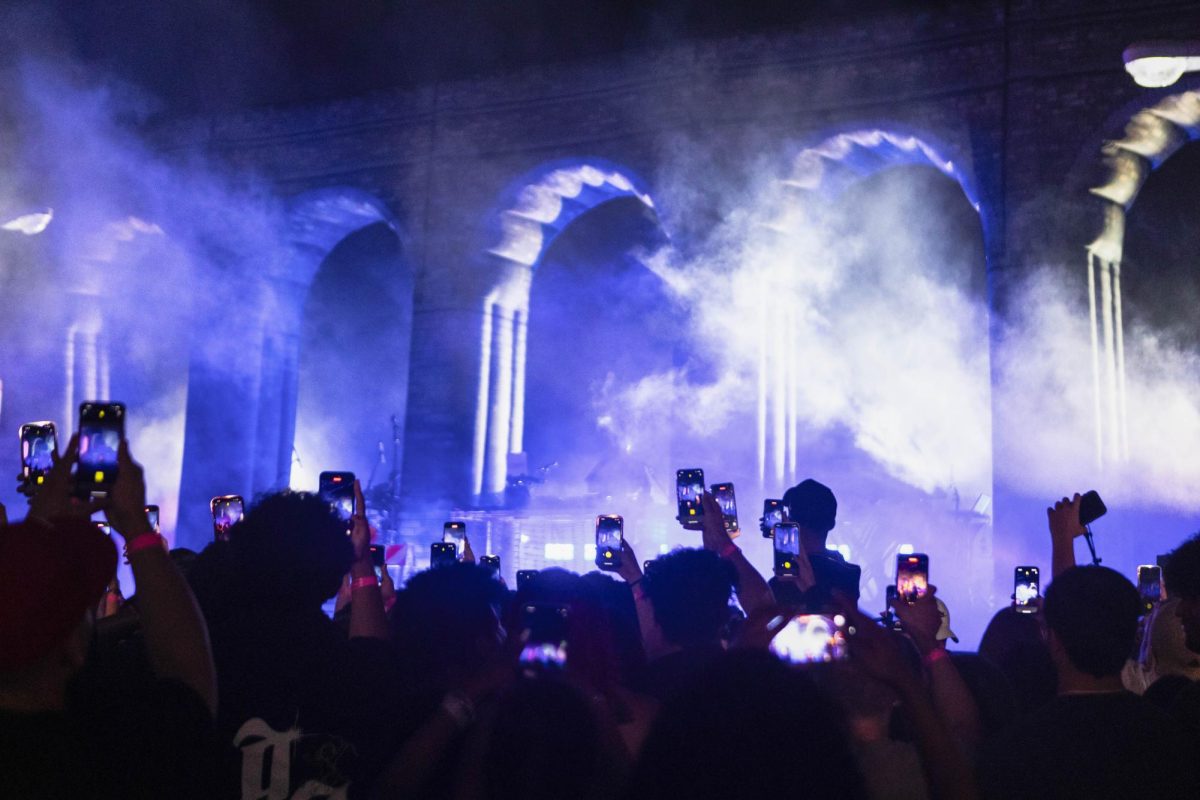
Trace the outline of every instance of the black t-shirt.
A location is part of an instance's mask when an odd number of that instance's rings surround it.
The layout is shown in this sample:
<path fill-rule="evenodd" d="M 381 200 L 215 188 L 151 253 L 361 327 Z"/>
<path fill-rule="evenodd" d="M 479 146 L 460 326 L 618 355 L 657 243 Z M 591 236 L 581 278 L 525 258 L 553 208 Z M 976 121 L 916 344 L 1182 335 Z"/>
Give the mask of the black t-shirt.
<path fill-rule="evenodd" d="M 665 655 L 646 664 L 641 671 L 635 683 L 635 689 L 660 701 L 665 701 L 672 697 L 685 687 L 694 677 L 725 652 L 721 645 L 714 645 L 689 648 Z"/>
<path fill-rule="evenodd" d="M 0 711 L 0 795 L 5 797 L 34 798 L 219 798 L 229 786 L 222 784 L 221 749 L 216 739 L 212 718 L 200 697 L 179 682 L 152 679 L 134 693 L 100 687 L 85 678 L 72 688 L 67 711 L 26 714 Z"/>
<path fill-rule="evenodd" d="M 768 582 L 779 604 L 815 613 L 826 610 L 833 605 L 832 591 L 836 589 L 856 602 L 860 595 L 861 567 L 848 562 L 836 551 L 808 555 L 813 571 L 815 583 L 808 591 L 802 593 L 794 583 L 773 578 Z"/>
<path fill-rule="evenodd" d="M 1108 798 L 1194 798 L 1200 795 L 1200 774 L 1194 737 L 1167 714 L 1130 692 L 1059 696 L 985 745 L 980 757 L 980 783 L 986 798 L 1086 798 L 1093 800 Z"/>
<path fill-rule="evenodd" d="M 212 637 L 221 696 L 218 718 L 219 733 L 241 751 L 240 781 L 242 798 L 313 796 L 362 797 L 398 745 L 396 716 L 402 684 L 391 644 L 381 640 L 362 638 L 348 639 L 343 631 L 319 611 L 282 613 L 259 610 L 214 626 Z"/>

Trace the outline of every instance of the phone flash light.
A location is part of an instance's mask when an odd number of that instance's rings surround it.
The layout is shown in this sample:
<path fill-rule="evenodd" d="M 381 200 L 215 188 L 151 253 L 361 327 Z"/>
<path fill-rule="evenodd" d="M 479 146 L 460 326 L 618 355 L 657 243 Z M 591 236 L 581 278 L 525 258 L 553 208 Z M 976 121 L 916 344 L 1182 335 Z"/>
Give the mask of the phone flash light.
<path fill-rule="evenodd" d="M 100 410 L 98 414 L 98 418 L 103 419 L 105 415 L 106 412 L 104 410 Z"/>
<path fill-rule="evenodd" d="M 792 565 L 790 561 L 785 561 L 783 565 L 784 569 L 790 569 Z"/>
<path fill-rule="evenodd" d="M 611 558 L 613 554 L 611 550 L 606 550 L 604 554 L 606 558 Z"/>
<path fill-rule="evenodd" d="M 689 513 L 692 517 L 693 516 L 696 514 L 696 511 L 693 507 L 692 509 L 689 509 Z"/>
<path fill-rule="evenodd" d="M 94 483 L 102 483 L 104 480 L 104 471 L 96 471 L 94 475 Z"/>
<path fill-rule="evenodd" d="M 343 480 L 341 476 L 335 476 L 331 479 L 333 483 L 339 483 Z"/>
<path fill-rule="evenodd" d="M 918 563 L 919 560 L 915 557 L 911 557 L 907 559 L 908 563 Z"/>
<path fill-rule="evenodd" d="M 36 480 L 37 484 L 41 485 L 44 481 L 44 477 L 43 475 L 39 475 Z"/>

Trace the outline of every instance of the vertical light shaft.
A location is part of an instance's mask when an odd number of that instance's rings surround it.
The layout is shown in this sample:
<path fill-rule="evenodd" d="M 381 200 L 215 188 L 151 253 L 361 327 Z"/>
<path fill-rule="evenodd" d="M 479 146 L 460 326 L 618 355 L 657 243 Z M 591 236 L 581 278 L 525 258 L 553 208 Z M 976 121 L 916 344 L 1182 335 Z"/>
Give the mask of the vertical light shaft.
<path fill-rule="evenodd" d="M 1111 265 L 1107 262 L 1101 262 L 1101 301 L 1105 358 L 1105 375 L 1107 426 L 1109 430 L 1107 450 L 1112 462 L 1116 463 L 1120 457 L 1118 436 L 1117 389 L 1112 281 Z"/>
<path fill-rule="evenodd" d="M 477 400 L 472 468 L 472 482 L 473 494 L 477 497 L 483 492 L 483 486 L 489 405 L 489 399 L 492 331 L 494 307 L 490 297 L 485 300 L 482 317 L 480 348 L 480 373 Z"/>
<path fill-rule="evenodd" d="M 513 322 L 501 305 L 495 305 L 494 309 L 492 350 L 493 362 L 491 370 L 492 384 L 489 391 L 490 410 L 488 422 L 487 445 L 485 468 L 484 492 L 494 495 L 503 492 L 506 484 L 508 447 L 511 427 L 513 368 Z"/>
<path fill-rule="evenodd" d="M 1095 285 L 1095 262 L 1097 257 L 1089 250 L 1087 271 L 1090 318 L 1090 333 L 1092 353 L 1094 416 L 1095 454 L 1097 468 L 1101 468 L 1103 464 L 1103 430 L 1101 406 L 1100 361 L 1099 353 L 1098 326 Z"/>
<path fill-rule="evenodd" d="M 1115 261 L 1112 265 L 1116 345 L 1117 391 L 1117 402 L 1119 419 L 1120 451 L 1122 458 L 1129 458 L 1127 394 L 1126 390 L 1126 377 L 1123 336 L 1123 317 L 1120 278 L 1120 263 Z"/>
<path fill-rule="evenodd" d="M 509 451 L 513 453 L 523 453 L 524 405 L 528 309 L 514 312 L 513 329 L 515 338 L 512 377 L 511 430 Z"/>

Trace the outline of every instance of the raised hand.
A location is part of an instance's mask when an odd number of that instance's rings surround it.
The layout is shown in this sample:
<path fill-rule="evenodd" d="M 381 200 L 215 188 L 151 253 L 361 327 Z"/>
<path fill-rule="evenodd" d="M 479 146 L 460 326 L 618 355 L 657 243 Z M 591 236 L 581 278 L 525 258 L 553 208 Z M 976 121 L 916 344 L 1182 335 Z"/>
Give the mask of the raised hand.
<path fill-rule="evenodd" d="M 628 584 L 632 584 L 643 577 L 643 573 L 635 552 L 627 540 L 623 538 L 621 548 L 621 560 L 620 567 L 617 571 L 618 575 Z"/>
<path fill-rule="evenodd" d="M 704 492 L 701 497 L 701 503 L 703 514 L 700 524 L 704 548 L 720 554 L 732 543 L 732 539 L 725 527 L 723 514 L 720 505 L 709 492 Z"/>
<path fill-rule="evenodd" d="M 30 498 L 29 517 L 48 520 L 58 517 L 71 517 L 89 519 L 94 509 L 93 504 L 89 499 L 72 497 L 72 468 L 78 459 L 78 433 L 71 437 L 63 454 L 52 453 L 53 465 L 39 491 Z"/>
<path fill-rule="evenodd" d="M 351 519 L 351 531 L 350 535 L 355 562 L 370 562 L 370 547 L 372 536 L 371 529 L 367 519 L 365 501 L 359 480 L 355 479 L 353 486 L 356 512 Z"/>
<path fill-rule="evenodd" d="M 463 550 L 461 554 L 460 561 L 463 563 L 467 563 L 472 564 L 476 563 L 476 558 L 470 544 L 469 538 L 464 530 L 463 539 Z"/>
<path fill-rule="evenodd" d="M 145 510 L 145 500 L 146 492 L 143 467 L 132 459 L 127 440 L 121 440 L 118 449 L 118 473 L 107 498 L 101 503 L 110 526 L 128 541 L 133 536 L 152 531 Z"/>
<path fill-rule="evenodd" d="M 923 656 L 937 648 L 936 634 L 941 625 L 941 615 L 935 599 L 936 587 L 930 585 L 925 595 L 911 603 L 901 601 L 895 605 L 895 613 L 901 622 L 904 630 L 917 646 Z"/>
<path fill-rule="evenodd" d="M 1086 529 L 1080 522 L 1079 510 L 1081 502 L 1081 495 L 1077 493 L 1069 500 L 1065 496 L 1052 507 L 1047 509 L 1048 520 L 1052 541 L 1070 541 L 1084 534 Z"/>

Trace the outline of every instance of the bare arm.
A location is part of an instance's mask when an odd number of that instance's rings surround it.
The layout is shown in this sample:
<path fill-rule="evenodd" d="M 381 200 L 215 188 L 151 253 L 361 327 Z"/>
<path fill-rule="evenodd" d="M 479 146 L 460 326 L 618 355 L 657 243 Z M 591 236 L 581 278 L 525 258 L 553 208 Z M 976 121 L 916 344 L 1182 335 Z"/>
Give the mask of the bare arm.
<path fill-rule="evenodd" d="M 732 540 L 725 528 L 721 508 L 713 496 L 706 492 L 702 497 L 703 514 L 702 523 L 703 542 L 705 549 L 713 551 L 732 564 L 736 574 L 738 599 L 747 615 L 774 605 L 774 597 L 766 580 L 758 572 Z"/>
<path fill-rule="evenodd" d="M 665 653 L 665 647 L 661 636 L 661 632 L 654 615 L 653 607 L 642 588 L 641 582 L 644 577 L 636 554 L 628 541 L 622 539 L 621 566 L 618 573 L 630 587 L 633 595 L 644 650 L 648 659 L 652 660 L 659 657 Z"/>
<path fill-rule="evenodd" d="M 196 691 L 215 715 L 217 705 L 216 677 L 206 624 L 189 586 L 163 546 L 140 548 L 128 556 L 137 587 L 138 609 L 150 662 L 157 675 L 178 680 Z M 105 509 L 109 524 L 129 543 L 140 536 L 153 532 L 145 513 L 145 487 L 143 470 L 130 456 L 127 442 L 121 441 L 118 453 L 119 472 Z"/>
<path fill-rule="evenodd" d="M 360 483 L 356 478 L 354 486 L 357 513 L 352 519 L 351 540 L 354 550 L 354 559 L 351 565 L 351 604 L 349 634 L 351 638 L 359 637 L 385 639 L 389 636 L 381 586 L 375 578 L 374 566 L 370 557 L 371 530 L 366 517 L 365 501 Z M 353 585 L 361 579 L 367 579 L 357 586 Z"/>

